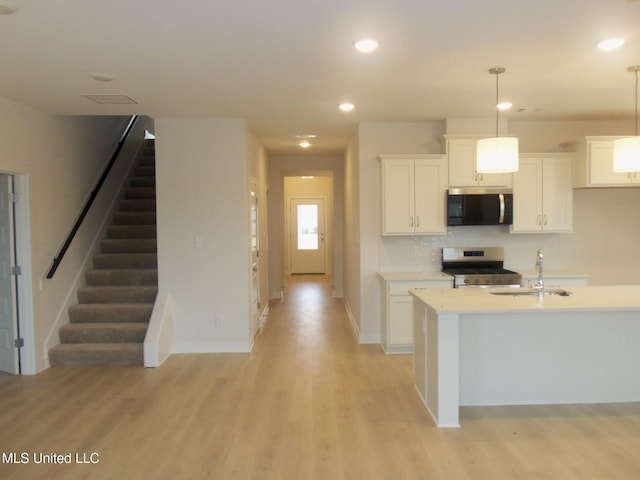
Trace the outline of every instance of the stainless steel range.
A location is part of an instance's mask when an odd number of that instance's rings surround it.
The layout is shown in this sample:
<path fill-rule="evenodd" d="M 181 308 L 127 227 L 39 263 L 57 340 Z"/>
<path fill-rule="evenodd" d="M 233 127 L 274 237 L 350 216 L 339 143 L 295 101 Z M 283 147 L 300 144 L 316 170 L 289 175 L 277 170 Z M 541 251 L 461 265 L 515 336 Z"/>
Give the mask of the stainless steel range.
<path fill-rule="evenodd" d="M 454 288 L 469 287 L 490 287 L 494 286 L 509 287 L 520 287 L 522 278 L 521 274 L 503 268 L 504 252 L 503 247 L 481 247 L 477 248 L 446 247 L 441 250 L 443 257 L 442 266 L 442 271 L 454 277 Z"/>

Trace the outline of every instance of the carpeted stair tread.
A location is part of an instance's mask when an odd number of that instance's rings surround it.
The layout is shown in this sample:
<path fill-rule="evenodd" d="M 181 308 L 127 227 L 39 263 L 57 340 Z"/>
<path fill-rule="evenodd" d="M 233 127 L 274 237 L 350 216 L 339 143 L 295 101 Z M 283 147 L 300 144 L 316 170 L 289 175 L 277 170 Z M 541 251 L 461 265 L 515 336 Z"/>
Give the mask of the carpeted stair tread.
<path fill-rule="evenodd" d="M 77 294 L 79 303 L 154 303 L 158 290 L 158 286 L 88 286 L 79 288 Z"/>
<path fill-rule="evenodd" d="M 142 187 L 155 187 L 155 177 L 132 177 L 129 183 L 130 188 L 131 187 L 137 188 Z"/>
<path fill-rule="evenodd" d="M 152 187 L 131 187 L 126 190 L 125 195 L 125 199 L 131 200 L 134 199 L 151 199 L 156 200 L 156 189 Z"/>
<path fill-rule="evenodd" d="M 137 322 L 148 323 L 153 310 L 153 304 L 149 303 L 130 303 L 126 304 L 79 304 L 73 305 L 68 309 L 69 318 L 71 323 L 114 323 L 118 322 L 129 323 Z"/>
<path fill-rule="evenodd" d="M 84 344 L 60 344 L 50 349 L 49 353 L 50 365 L 55 366 L 139 366 L 143 365 L 143 343 L 86 343 Z"/>
<path fill-rule="evenodd" d="M 151 212 L 123 212 L 119 211 L 114 213 L 113 218 L 113 224 L 118 225 L 156 225 L 156 215 L 155 211 Z"/>
<path fill-rule="evenodd" d="M 157 252 L 157 239 L 105 239 L 100 242 L 101 252 L 106 254 L 111 253 L 153 253 Z"/>
<path fill-rule="evenodd" d="M 153 269 L 157 268 L 157 254 L 153 253 L 112 253 L 108 254 L 95 254 L 93 260 L 94 269 L 127 269 L 134 268 Z"/>
<path fill-rule="evenodd" d="M 157 239 L 157 230 L 156 225 L 111 225 L 107 227 L 107 238 L 116 239 Z"/>
<path fill-rule="evenodd" d="M 86 272 L 86 281 L 88 286 L 97 286 L 118 285 L 122 286 L 131 285 L 150 285 L 157 286 L 158 282 L 158 273 L 157 269 L 97 269 Z"/>
<path fill-rule="evenodd" d="M 156 203 L 155 199 L 124 199 L 119 202 L 119 212 L 156 212 Z"/>
<path fill-rule="evenodd" d="M 139 322 L 125 323 L 127 322 L 110 323 L 70 323 L 62 326 L 59 330 L 59 337 L 62 344 L 75 343 L 140 343 L 144 342 L 148 324 Z"/>
<path fill-rule="evenodd" d="M 135 177 L 155 177 L 155 167 L 153 166 L 139 166 L 135 167 L 134 172 Z"/>

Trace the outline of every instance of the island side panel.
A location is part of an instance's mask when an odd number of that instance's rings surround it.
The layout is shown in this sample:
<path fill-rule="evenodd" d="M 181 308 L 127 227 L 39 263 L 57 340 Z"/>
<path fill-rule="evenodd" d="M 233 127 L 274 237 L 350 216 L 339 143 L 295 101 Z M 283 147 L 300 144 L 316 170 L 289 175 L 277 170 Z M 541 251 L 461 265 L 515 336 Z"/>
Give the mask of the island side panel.
<path fill-rule="evenodd" d="M 427 331 L 427 405 L 435 419 L 438 427 L 459 427 L 459 315 L 454 313 L 439 313 L 428 305 L 426 309 Z"/>
<path fill-rule="evenodd" d="M 417 297 L 414 301 L 414 347 L 413 364 L 415 386 L 428 411 L 434 420 L 438 427 L 459 427 L 459 393 L 458 368 L 459 364 L 458 341 L 458 314 L 440 314 Z"/>
<path fill-rule="evenodd" d="M 426 306 L 419 300 L 414 298 L 413 337 L 413 367 L 415 387 L 425 405 L 427 396 L 426 387 Z"/>
<path fill-rule="evenodd" d="M 542 311 L 538 313 L 522 312 L 460 315 L 460 405 L 489 405 L 616 402 L 640 401 L 640 311 L 565 312 Z"/>

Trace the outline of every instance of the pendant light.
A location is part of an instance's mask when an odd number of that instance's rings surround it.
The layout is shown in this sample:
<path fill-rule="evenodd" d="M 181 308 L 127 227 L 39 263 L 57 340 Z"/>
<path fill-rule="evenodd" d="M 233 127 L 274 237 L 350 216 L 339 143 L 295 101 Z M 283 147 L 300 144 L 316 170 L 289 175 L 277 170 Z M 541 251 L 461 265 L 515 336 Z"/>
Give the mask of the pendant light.
<path fill-rule="evenodd" d="M 627 137 L 620 139 L 614 141 L 614 159 L 613 170 L 616 172 L 640 172 L 640 137 L 638 133 L 638 73 L 640 70 L 640 65 L 627 67 L 627 71 L 635 74 L 635 136 Z"/>
<path fill-rule="evenodd" d="M 514 137 L 498 137 L 499 113 L 499 97 L 498 76 L 507 70 L 503 67 L 494 67 L 489 70 L 490 74 L 496 75 L 496 133 L 495 137 L 481 139 L 477 143 L 477 148 L 476 169 L 478 173 L 508 173 L 518 171 L 518 139 Z"/>

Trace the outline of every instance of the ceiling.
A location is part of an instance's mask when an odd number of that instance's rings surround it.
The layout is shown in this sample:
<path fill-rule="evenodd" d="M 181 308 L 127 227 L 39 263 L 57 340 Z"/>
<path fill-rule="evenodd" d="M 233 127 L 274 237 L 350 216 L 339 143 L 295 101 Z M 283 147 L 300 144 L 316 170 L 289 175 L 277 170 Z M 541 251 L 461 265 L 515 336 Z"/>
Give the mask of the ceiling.
<path fill-rule="evenodd" d="M 629 118 L 629 133 L 633 134 L 634 76 L 625 69 L 640 64 L 640 0 L 394 0 L 193 0 L 178 2 L 151 0 L 9 0 L 18 10 L 11 15 L 0 15 L 0 95 L 50 113 L 68 115 L 101 115 L 142 114 L 157 118 L 246 118 L 269 152 L 300 152 L 295 134 L 317 134 L 309 152 L 342 151 L 360 122 L 420 122 L 459 118 L 483 118 L 494 116 L 495 78 L 487 69 L 503 65 L 507 72 L 500 76 L 500 98 L 512 100 L 514 107 L 502 116 L 512 120 L 576 120 Z M 83 97 L 87 94 L 120 94 L 130 96 L 137 104 L 100 105 Z M 362 54 L 353 49 L 353 42 L 364 37 L 375 37 L 381 46 L 374 53 Z M 614 52 L 601 52 L 595 43 L 608 37 L 624 37 L 627 43 Z M 346 100 L 357 105 L 351 113 L 342 113 L 336 106 Z M 113 81 L 96 81 L 94 74 L 111 74 Z"/>

